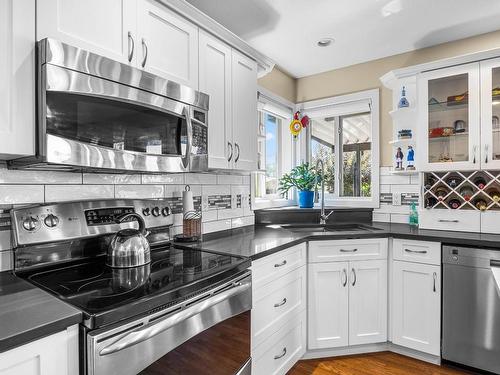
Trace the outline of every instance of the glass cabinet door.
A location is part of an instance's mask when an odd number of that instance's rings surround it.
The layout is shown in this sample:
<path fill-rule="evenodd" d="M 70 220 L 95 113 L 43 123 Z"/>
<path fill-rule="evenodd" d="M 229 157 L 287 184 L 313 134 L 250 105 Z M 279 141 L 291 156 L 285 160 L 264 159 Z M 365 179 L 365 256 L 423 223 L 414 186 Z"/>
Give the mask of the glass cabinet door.
<path fill-rule="evenodd" d="M 481 101 L 482 105 L 481 110 L 481 139 L 482 149 L 481 166 L 485 169 L 500 168 L 500 59 L 494 59 L 481 62 Z"/>
<path fill-rule="evenodd" d="M 438 170 L 457 169 L 466 170 L 479 168 L 480 161 L 479 138 L 479 68 L 477 63 L 434 71 L 422 74 L 419 80 L 419 104 L 422 113 L 420 131 L 424 133 L 421 138 L 425 140 L 425 144 L 421 144 L 423 170 Z"/>

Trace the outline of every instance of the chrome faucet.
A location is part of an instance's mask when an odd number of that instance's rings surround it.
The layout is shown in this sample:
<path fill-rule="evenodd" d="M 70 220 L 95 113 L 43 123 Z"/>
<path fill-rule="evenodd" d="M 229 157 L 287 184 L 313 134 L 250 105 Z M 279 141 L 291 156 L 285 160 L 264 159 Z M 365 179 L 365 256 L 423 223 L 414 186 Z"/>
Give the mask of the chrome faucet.
<path fill-rule="evenodd" d="M 316 163 L 316 174 L 317 172 L 318 174 L 320 170 L 321 184 L 321 204 L 320 221 L 320 225 L 326 225 L 326 221 L 333 212 L 333 210 L 331 210 L 326 216 L 325 213 L 325 202 L 324 195 L 325 191 L 324 180 L 324 164 L 323 160 L 319 159 L 318 159 Z M 316 204 L 318 201 L 318 192 L 316 187 Z M 318 169 L 319 164 L 321 164 L 321 170 Z"/>

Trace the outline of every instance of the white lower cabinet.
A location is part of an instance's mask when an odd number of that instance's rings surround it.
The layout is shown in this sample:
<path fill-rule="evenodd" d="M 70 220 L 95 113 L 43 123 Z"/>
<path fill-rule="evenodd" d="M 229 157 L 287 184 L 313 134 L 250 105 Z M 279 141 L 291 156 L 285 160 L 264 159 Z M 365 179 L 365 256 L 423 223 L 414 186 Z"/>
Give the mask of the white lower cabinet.
<path fill-rule="evenodd" d="M 387 341 L 387 249 L 380 251 L 381 246 L 387 246 L 387 239 L 375 240 L 368 240 L 343 241 L 342 246 L 351 251 L 351 257 L 342 254 L 342 261 L 309 263 L 308 268 L 308 293 L 309 297 L 308 308 L 308 349 L 324 349 L 363 344 L 383 342 Z M 367 257 L 371 257 L 378 253 L 381 259 L 355 260 L 349 259 L 358 259 L 357 251 L 352 250 L 364 248 L 368 249 L 372 245 L 378 251 L 366 251 Z M 312 261 L 325 258 L 316 257 L 313 251 L 320 248 L 322 253 L 326 254 L 326 248 L 317 245 L 309 248 L 309 259 Z M 337 251 L 332 247 L 333 252 Z"/>
<path fill-rule="evenodd" d="M 29 343 L 2 353 L 0 353 L 0 375 L 74 375 L 79 373 L 78 352 L 78 326 L 74 325 L 63 331 Z"/>
<path fill-rule="evenodd" d="M 392 343 L 438 356 L 440 355 L 441 289 L 441 265 L 433 265 L 399 261 L 393 261 L 393 279 L 392 320 Z"/>

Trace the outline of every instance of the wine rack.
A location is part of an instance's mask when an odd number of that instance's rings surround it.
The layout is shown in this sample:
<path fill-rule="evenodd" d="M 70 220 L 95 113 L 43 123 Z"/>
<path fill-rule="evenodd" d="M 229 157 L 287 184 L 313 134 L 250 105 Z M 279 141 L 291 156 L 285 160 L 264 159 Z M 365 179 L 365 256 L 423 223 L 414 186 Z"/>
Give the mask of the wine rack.
<path fill-rule="evenodd" d="M 428 209 L 446 209 L 490 211 L 500 211 L 500 171 L 490 171 L 483 170 L 479 171 L 457 172 L 459 171 L 423 173 L 423 206 Z"/>

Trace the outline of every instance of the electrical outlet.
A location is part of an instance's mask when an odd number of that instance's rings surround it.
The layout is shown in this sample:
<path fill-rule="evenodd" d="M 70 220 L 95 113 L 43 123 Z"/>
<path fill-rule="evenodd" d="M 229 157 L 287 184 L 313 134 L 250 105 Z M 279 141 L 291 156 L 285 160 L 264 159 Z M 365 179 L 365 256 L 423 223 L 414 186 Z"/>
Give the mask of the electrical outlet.
<path fill-rule="evenodd" d="M 401 193 L 393 193 L 393 200 L 392 204 L 395 206 L 401 206 L 402 202 Z"/>

